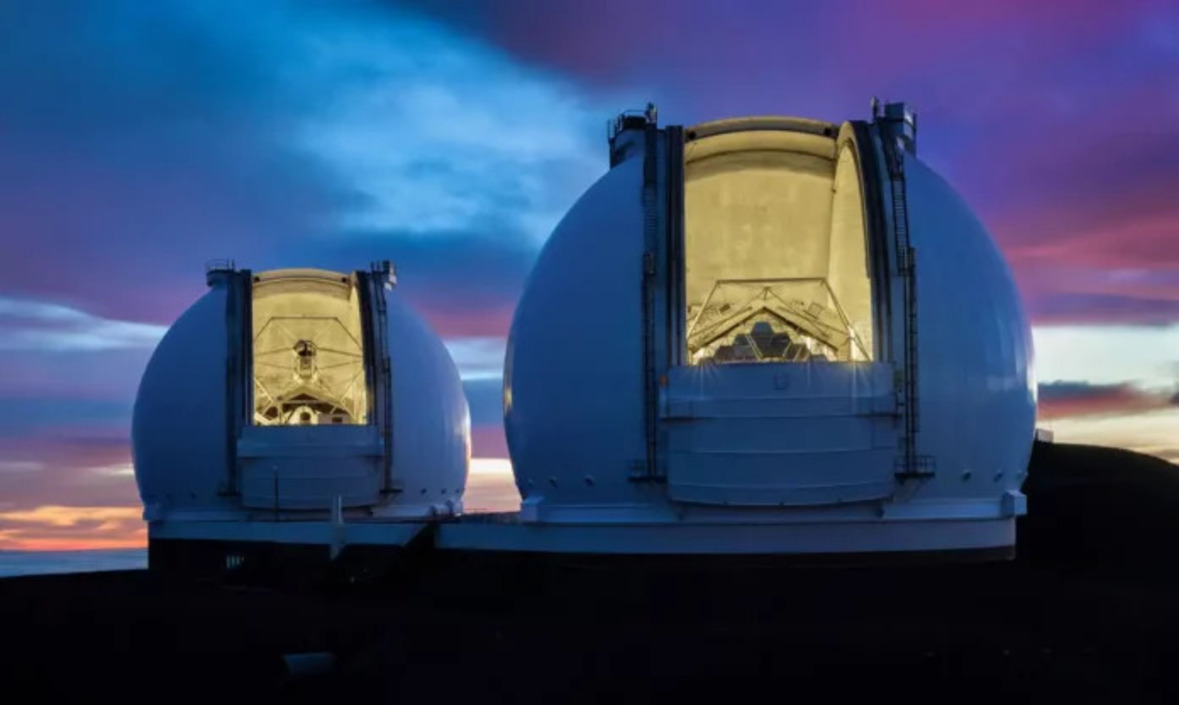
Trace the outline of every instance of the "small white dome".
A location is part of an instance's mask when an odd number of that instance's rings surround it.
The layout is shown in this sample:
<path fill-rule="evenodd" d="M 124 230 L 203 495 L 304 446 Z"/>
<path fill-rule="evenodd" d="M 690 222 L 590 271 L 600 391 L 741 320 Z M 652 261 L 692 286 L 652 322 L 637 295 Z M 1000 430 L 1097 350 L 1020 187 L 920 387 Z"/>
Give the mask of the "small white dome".
<path fill-rule="evenodd" d="M 281 270 L 259 273 L 223 269 L 210 271 L 210 291 L 190 307 L 167 332 L 154 353 L 141 380 L 133 415 L 132 440 L 136 476 L 147 519 L 243 518 L 255 509 L 323 513 L 339 502 L 343 508 L 378 516 L 416 517 L 460 513 L 470 451 L 469 414 L 457 369 L 440 340 L 385 282 L 386 271 L 360 272 L 351 275 L 317 270 Z"/>

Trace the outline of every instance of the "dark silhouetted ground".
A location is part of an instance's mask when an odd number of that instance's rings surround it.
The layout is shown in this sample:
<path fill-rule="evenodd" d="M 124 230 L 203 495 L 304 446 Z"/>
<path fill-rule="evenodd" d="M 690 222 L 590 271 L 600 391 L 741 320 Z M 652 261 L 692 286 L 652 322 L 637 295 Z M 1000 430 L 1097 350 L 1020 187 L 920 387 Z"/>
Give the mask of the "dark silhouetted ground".
<path fill-rule="evenodd" d="M 1020 526 L 1019 558 L 1004 564 L 907 567 L 788 568 L 769 560 L 728 561 L 700 567 L 637 558 L 622 565 L 581 560 L 538 563 L 521 558 L 425 553 L 409 559 L 392 585 L 360 591 L 299 595 L 174 581 L 140 572 L 22 578 L 0 581 L 5 653 L 0 663 L 5 693 L 30 684 L 44 701 L 70 698 L 217 702 L 281 700 L 308 702 L 500 702 L 762 700 L 1005 702 L 1179 702 L 1179 647 L 1179 476 L 1173 464 L 1124 451 L 1060 445 L 1037 447 L 1027 485 L 1030 515 Z M 283 680 L 279 653 L 333 650 L 340 666 L 330 675 L 293 681 Z"/>

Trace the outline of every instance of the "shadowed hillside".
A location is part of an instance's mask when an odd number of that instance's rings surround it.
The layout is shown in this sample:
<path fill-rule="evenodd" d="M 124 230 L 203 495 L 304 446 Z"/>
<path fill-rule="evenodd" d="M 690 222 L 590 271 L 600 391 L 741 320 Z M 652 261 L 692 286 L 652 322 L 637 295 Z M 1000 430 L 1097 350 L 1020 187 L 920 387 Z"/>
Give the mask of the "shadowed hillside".
<path fill-rule="evenodd" d="M 1029 514 L 1019 522 L 1018 553 L 1020 560 L 1038 564 L 1067 566 L 1082 570 L 1123 571 L 1168 578 L 1179 576 L 1179 467 L 1162 459 L 1125 450 L 1078 445 L 1036 443 L 1024 489 L 1029 499 Z"/>

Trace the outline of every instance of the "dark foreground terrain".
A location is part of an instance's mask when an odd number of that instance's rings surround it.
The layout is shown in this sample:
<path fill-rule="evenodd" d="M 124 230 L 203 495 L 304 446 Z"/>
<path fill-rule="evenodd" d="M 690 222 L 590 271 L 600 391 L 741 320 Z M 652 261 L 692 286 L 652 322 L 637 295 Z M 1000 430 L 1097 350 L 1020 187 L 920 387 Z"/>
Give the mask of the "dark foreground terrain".
<path fill-rule="evenodd" d="M 1011 563 L 981 565 L 792 568 L 756 560 L 692 567 L 642 559 L 626 566 L 428 553 L 408 557 L 390 582 L 366 589 L 299 594 L 170 580 L 142 572 L 19 578 L 0 581 L 0 683 L 5 694 L 29 690 L 34 700 L 91 699 L 229 702 L 246 700 L 419 702 L 739 700 L 914 701 L 1179 702 L 1179 470 L 1169 463 L 1123 451 L 1058 445 L 1037 447 L 1027 485 L 1030 515 L 1020 526 L 1019 558 Z M 292 679 L 283 669 L 282 653 L 331 651 L 336 667 L 325 674 Z"/>

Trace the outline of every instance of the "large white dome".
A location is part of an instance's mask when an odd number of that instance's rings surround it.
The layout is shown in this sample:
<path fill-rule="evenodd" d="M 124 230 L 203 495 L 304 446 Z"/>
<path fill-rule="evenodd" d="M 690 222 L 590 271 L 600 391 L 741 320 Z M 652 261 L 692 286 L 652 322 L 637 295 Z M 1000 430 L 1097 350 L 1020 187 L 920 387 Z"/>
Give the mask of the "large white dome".
<path fill-rule="evenodd" d="M 575 204 L 553 233 L 530 276 L 512 324 L 505 370 L 506 436 L 527 520 L 552 523 L 684 521 L 893 524 L 884 543 L 833 534 L 798 550 L 867 550 L 1011 547 L 1016 516 L 1025 510 L 1020 489 L 1034 435 L 1035 399 L 1028 323 L 1008 267 L 983 225 L 950 186 L 915 156 L 915 118 L 896 103 L 873 121 L 834 124 L 785 118 L 727 120 L 688 128 L 658 128 L 651 116 L 622 116 L 611 138 L 611 169 Z"/>
<path fill-rule="evenodd" d="M 339 508 L 366 516 L 410 518 L 460 513 L 469 457 L 469 414 L 458 373 L 442 342 L 387 284 L 388 270 L 345 274 L 315 270 L 239 271 L 229 267 L 210 271 L 210 291 L 191 306 L 166 333 L 145 370 L 135 404 L 132 433 L 135 472 L 147 519 L 237 519 L 270 512 L 313 516 Z"/>

